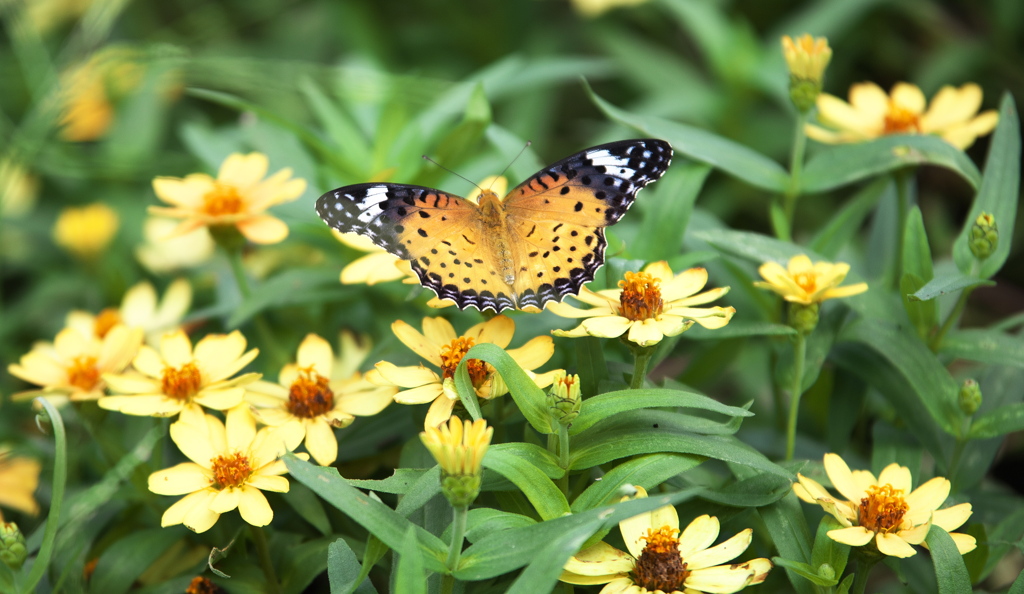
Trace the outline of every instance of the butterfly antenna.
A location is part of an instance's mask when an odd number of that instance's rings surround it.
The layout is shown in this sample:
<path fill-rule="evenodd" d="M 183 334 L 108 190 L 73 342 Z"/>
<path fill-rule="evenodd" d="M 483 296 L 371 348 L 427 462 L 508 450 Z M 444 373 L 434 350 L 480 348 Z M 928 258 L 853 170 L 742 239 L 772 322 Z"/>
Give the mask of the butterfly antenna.
<path fill-rule="evenodd" d="M 531 146 L 532 141 L 527 141 L 524 146 L 515 157 L 510 162 L 501 173 L 501 174 L 492 180 L 492 185 L 496 180 L 504 175 L 515 161 L 523 154 L 527 148 Z"/>
<path fill-rule="evenodd" d="M 426 155 L 422 155 L 423 159 L 452 174 L 464 180 L 473 185 L 482 192 L 485 191 L 479 185 L 458 173 L 442 165 L 428 156 Z"/>

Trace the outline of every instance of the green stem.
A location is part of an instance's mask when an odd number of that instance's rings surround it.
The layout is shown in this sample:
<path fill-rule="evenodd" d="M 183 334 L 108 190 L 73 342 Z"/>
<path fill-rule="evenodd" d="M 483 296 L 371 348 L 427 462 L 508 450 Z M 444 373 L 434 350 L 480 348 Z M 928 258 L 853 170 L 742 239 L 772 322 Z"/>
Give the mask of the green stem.
<path fill-rule="evenodd" d="M 969 287 L 962 290 L 958 300 L 940 328 L 932 337 L 929 343 L 929 347 L 934 353 L 939 349 L 946 334 L 964 311 L 970 294 L 973 291 L 973 287 Z"/>
<path fill-rule="evenodd" d="M 864 594 L 866 589 L 871 570 L 874 566 L 881 558 L 881 556 L 870 556 L 862 554 L 858 556 L 857 569 L 855 575 L 853 584 L 850 590 L 851 594 Z"/>
<path fill-rule="evenodd" d="M 268 543 L 263 527 L 250 525 L 250 531 L 260 564 L 268 586 L 267 591 L 271 594 L 279 594 L 281 590 L 273 565 L 273 560 L 270 554 Z"/>
<path fill-rule="evenodd" d="M 21 592 L 34 592 L 37 585 L 47 568 L 54 552 L 56 535 L 60 521 L 60 514 L 64 496 L 67 474 L 67 452 L 66 433 L 62 419 L 54 406 L 45 398 L 40 397 L 35 400 L 44 410 L 44 414 L 49 420 L 53 431 L 55 444 L 54 465 L 51 502 L 49 513 L 47 517 L 43 540 L 38 553 L 26 578 L 19 588 Z"/>
<path fill-rule="evenodd" d="M 630 384 L 630 389 L 639 389 L 643 387 L 645 382 L 649 364 L 654 354 L 654 349 L 651 347 L 638 347 L 632 350 L 635 357 L 633 373 Z"/>
<path fill-rule="evenodd" d="M 559 465 L 564 471 L 563 476 L 559 479 L 558 484 L 563 493 L 568 499 L 569 493 L 569 467 L 570 463 L 569 454 L 569 441 L 568 426 L 559 424 L 559 431 L 558 435 L 559 447 Z"/>
<path fill-rule="evenodd" d="M 796 117 L 790 163 L 790 181 L 783 197 L 784 201 L 783 207 L 788 234 L 792 236 L 792 229 L 795 213 L 796 203 L 801 193 L 801 179 L 807 140 L 805 129 L 808 118 L 808 113 L 800 112 Z M 791 237 L 779 237 L 779 239 L 790 240 Z"/>
<path fill-rule="evenodd" d="M 452 536 L 450 544 L 449 553 L 445 564 L 449 572 L 442 577 L 442 585 L 441 589 L 444 594 L 449 594 L 453 591 L 454 585 L 454 579 L 453 574 L 457 568 L 460 560 L 466 530 L 468 514 L 468 506 L 463 505 L 461 506 L 453 506 L 454 516 L 452 526 Z"/>
<path fill-rule="evenodd" d="M 803 374 L 806 355 L 806 336 L 799 332 L 796 337 L 796 343 L 794 347 L 794 357 L 793 376 L 790 403 L 790 408 L 787 429 L 786 453 L 785 460 L 792 460 L 795 448 L 795 439 L 799 407 L 802 391 Z"/>
<path fill-rule="evenodd" d="M 280 367 L 289 362 L 289 355 L 283 351 L 262 313 L 258 313 L 253 316 L 253 321 L 260 336 L 261 341 L 269 353 L 276 367 Z M 252 293 L 244 267 L 241 248 L 235 248 L 223 247 L 229 261 L 236 284 L 243 299 L 249 299 Z"/>

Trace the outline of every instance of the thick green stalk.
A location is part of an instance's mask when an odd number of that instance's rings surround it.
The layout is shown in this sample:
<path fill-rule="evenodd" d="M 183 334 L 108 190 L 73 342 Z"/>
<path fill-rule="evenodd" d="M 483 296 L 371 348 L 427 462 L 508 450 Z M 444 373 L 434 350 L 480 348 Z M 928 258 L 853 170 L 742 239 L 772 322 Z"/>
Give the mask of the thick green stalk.
<path fill-rule="evenodd" d="M 796 343 L 794 347 L 794 357 L 793 376 L 790 403 L 790 408 L 786 436 L 786 460 L 792 460 L 795 448 L 795 439 L 799 407 L 802 391 L 804 367 L 806 356 L 806 338 L 801 332 L 796 335 Z"/>
<path fill-rule="evenodd" d="M 871 571 L 876 563 L 881 559 L 881 555 L 877 554 L 871 555 L 861 553 L 857 555 L 857 567 L 853 584 L 850 590 L 851 594 L 865 594 L 866 588 Z"/>
<path fill-rule="evenodd" d="M 279 594 L 281 591 L 280 584 L 277 579 L 265 532 L 262 527 L 250 525 L 250 530 L 261 568 L 267 583 L 267 591 L 271 594 Z"/>
<path fill-rule="evenodd" d="M 454 517 L 452 527 L 452 536 L 450 544 L 449 553 L 445 564 L 450 572 L 442 577 L 441 591 L 445 594 L 449 594 L 453 591 L 454 585 L 454 579 L 453 574 L 457 568 L 460 560 L 466 530 L 468 515 L 468 506 L 464 505 L 460 506 L 453 506 Z"/>
<path fill-rule="evenodd" d="M 559 479 L 558 484 L 563 493 L 568 499 L 569 495 L 569 467 L 570 463 L 569 454 L 569 441 L 568 426 L 559 424 L 559 431 L 558 435 L 559 445 L 559 465 L 564 471 L 564 475 Z"/>
<path fill-rule="evenodd" d="M 630 384 L 630 389 L 638 389 L 643 388 L 647 373 L 650 361 L 654 353 L 654 349 L 649 347 L 639 347 L 633 350 L 634 358 L 634 366 L 633 373 Z"/>

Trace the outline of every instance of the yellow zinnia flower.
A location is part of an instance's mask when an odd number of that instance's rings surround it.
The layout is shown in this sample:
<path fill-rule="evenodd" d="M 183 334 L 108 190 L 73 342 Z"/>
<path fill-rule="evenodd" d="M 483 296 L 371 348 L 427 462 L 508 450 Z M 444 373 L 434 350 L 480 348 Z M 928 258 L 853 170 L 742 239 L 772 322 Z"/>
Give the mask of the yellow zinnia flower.
<path fill-rule="evenodd" d="M 0 506 L 20 511 L 27 514 L 36 515 L 39 511 L 39 506 L 34 497 L 34 492 L 38 486 L 41 467 L 40 461 L 31 458 L 10 456 L 10 447 L 0 446 Z M 0 522 L 4 518 L 0 513 Z"/>
<path fill-rule="evenodd" d="M 410 349 L 440 369 L 440 374 L 421 365 L 401 367 L 383 360 L 375 365 L 383 381 L 405 388 L 394 396 L 395 401 L 402 404 L 421 404 L 431 402 L 425 421 L 425 427 L 435 427 L 448 420 L 459 398 L 454 388 L 454 372 L 465 354 L 474 344 L 491 343 L 505 349 L 511 341 L 515 328 L 514 322 L 506 316 L 498 315 L 487 321 L 473 326 L 461 336 L 456 334 L 452 325 L 444 318 L 424 318 L 422 334 L 405 322 L 397 321 L 392 324 L 393 333 Z M 522 347 L 506 351 L 541 388 L 550 385 L 553 372 L 537 375 L 531 371 L 546 363 L 554 352 L 553 340 L 548 335 L 532 338 Z M 483 361 L 471 360 L 467 365 L 470 377 L 478 397 L 486 400 L 501 396 L 509 391 L 493 367 Z"/>
<path fill-rule="evenodd" d="M 748 528 L 716 546 L 708 548 L 719 537 L 720 523 L 716 517 L 705 515 L 699 516 L 680 532 L 678 514 L 672 505 L 630 518 L 619 523 L 620 532 L 629 552 L 621 551 L 601 542 L 577 553 L 565 565 L 560 581 L 580 585 L 606 584 L 600 594 L 695 594 L 708 593 L 725 594 L 737 592 L 748 586 L 762 583 L 774 565 L 767 558 L 758 558 L 746 562 L 724 565 L 746 550 L 752 540 L 752 530 Z M 648 496 L 643 488 L 637 487 L 637 498 Z"/>
<path fill-rule="evenodd" d="M 864 141 L 891 134 L 936 134 L 960 149 L 966 149 L 980 136 L 990 133 L 998 123 L 998 114 L 994 109 L 978 114 L 982 101 L 982 89 L 972 82 L 959 88 L 945 86 L 936 95 L 926 110 L 926 98 L 917 86 L 907 83 L 896 83 L 889 96 L 876 84 L 867 82 L 853 85 L 849 92 L 849 103 L 829 94 L 822 94 L 817 98 L 818 119 L 826 128 L 808 124 L 805 131 L 809 137 L 824 143 L 832 144 Z"/>
<path fill-rule="evenodd" d="M 72 328 L 66 328 L 56 335 L 53 344 L 45 343 L 38 345 L 20 359 L 19 363 L 8 365 L 8 371 L 14 376 L 42 387 L 42 389 L 14 394 L 13 399 L 20 400 L 41 396 L 46 397 L 56 405 L 62 405 L 69 399 L 73 401 L 95 400 L 102 397 L 107 384 L 104 374 L 122 372 L 139 350 L 143 335 L 142 330 L 119 325 L 110 329 L 101 340 Z"/>
<path fill-rule="evenodd" d="M 864 292 L 869 287 L 864 282 L 842 287 L 838 286 L 845 278 L 851 267 L 845 263 L 818 262 L 813 264 L 808 256 L 800 254 L 791 258 L 785 268 L 773 261 L 766 262 L 759 267 L 759 273 L 766 281 L 753 281 L 754 286 L 775 292 L 783 297 L 786 301 L 807 305 L 818 303 L 828 299 L 847 297 Z"/>
<path fill-rule="evenodd" d="M 337 459 L 338 443 L 333 429 L 346 427 L 354 421 L 355 416 L 372 416 L 383 410 L 398 391 L 397 387 L 377 385 L 367 380 L 358 370 L 369 351 L 369 344 L 361 348 L 353 334 L 344 331 L 341 336 L 342 357 L 336 361 L 330 343 L 315 334 L 308 334 L 298 348 L 297 363 L 286 365 L 280 373 L 278 384 L 258 381 L 248 386 L 246 400 L 258 408 L 253 411 L 258 421 L 271 426 L 279 426 L 293 421 L 300 425 L 306 448 L 317 463 L 326 466 L 331 464 Z"/>
<path fill-rule="evenodd" d="M 119 227 L 119 218 L 116 212 L 104 203 L 98 202 L 80 208 L 72 207 L 64 208 L 59 215 L 53 229 L 53 236 L 56 243 L 76 256 L 87 260 L 95 257 L 103 252 L 114 237 Z"/>
<path fill-rule="evenodd" d="M 143 225 L 144 242 L 135 247 L 135 257 L 148 271 L 160 274 L 183 268 L 195 267 L 209 260 L 213 253 L 215 245 L 207 227 L 200 227 L 184 234 L 171 237 L 178 225 L 173 219 L 158 217 L 148 217 Z"/>
<path fill-rule="evenodd" d="M 169 427 L 171 438 L 190 461 L 151 474 L 148 481 L 150 491 L 162 495 L 186 495 L 165 511 L 161 520 L 162 527 L 183 524 L 192 531 L 202 533 L 212 527 L 222 514 L 237 508 L 243 520 L 254 526 L 266 526 L 273 518 L 273 511 L 262 491 L 289 492 L 289 482 L 282 476 L 288 469 L 279 457 L 296 448 L 302 437 L 290 427 L 256 429 L 256 423 L 246 406 L 228 410 L 226 424 L 214 417 L 195 410 L 184 411 L 180 419 Z"/>
<path fill-rule="evenodd" d="M 227 335 L 217 334 L 207 335 L 194 346 L 184 331 L 180 330 L 161 337 L 159 350 L 143 345 L 132 363 L 137 373 L 111 374 L 103 376 L 111 391 L 125 395 L 107 396 L 98 401 L 99 407 L 132 415 L 166 417 L 177 415 L 188 409 L 201 412 L 200 406 L 223 411 L 242 403 L 246 386 L 260 378 L 260 373 L 250 373 L 228 380 L 252 361 L 258 355 L 258 348 L 245 352 L 246 340 L 238 330 Z"/>
<path fill-rule="evenodd" d="M 786 34 L 781 39 L 783 54 L 791 76 L 800 80 L 815 82 L 820 84 L 827 66 L 832 56 L 832 51 L 825 37 L 814 38 L 809 34 L 804 34 L 795 40 Z"/>
<path fill-rule="evenodd" d="M 829 531 L 828 536 L 837 542 L 857 547 L 867 545 L 873 541 L 879 552 L 885 555 L 903 558 L 915 555 L 916 551 L 911 545 L 922 544 L 933 524 L 949 532 L 961 555 L 976 548 L 975 538 L 969 535 L 950 532 L 964 524 L 972 513 L 971 503 L 964 503 L 940 510 L 950 491 L 950 481 L 938 476 L 911 491 L 912 481 L 909 469 L 894 463 L 887 466 L 877 478 L 870 471 L 852 471 L 841 457 L 833 453 L 824 455 L 825 471 L 833 486 L 846 500 L 835 498 L 819 483 L 800 474 L 793 488 L 797 496 L 805 502 L 818 504 L 842 524 L 843 528 Z"/>
<path fill-rule="evenodd" d="M 84 311 L 73 311 L 68 314 L 65 322 L 66 326 L 78 329 L 83 335 L 91 335 L 101 339 L 112 328 L 119 324 L 142 329 L 149 344 L 157 344 L 161 336 L 168 331 L 176 329 L 191 305 L 192 295 L 192 287 L 186 279 L 177 279 L 169 285 L 162 300 L 158 301 L 156 290 L 151 283 L 144 281 L 133 286 L 125 293 L 120 308 L 108 308 L 95 315 Z"/>
<path fill-rule="evenodd" d="M 265 180 L 269 165 L 268 157 L 260 153 L 244 155 L 236 153 L 229 156 L 221 166 L 217 180 L 206 174 L 192 174 L 184 178 L 158 177 L 153 180 L 154 191 L 160 199 L 173 205 L 169 207 L 150 206 L 149 213 L 182 220 L 172 235 L 181 235 L 202 227 L 233 226 L 250 241 L 262 244 L 271 244 L 283 241 L 289 235 L 286 223 L 264 212 L 271 206 L 295 200 L 303 194 L 306 188 L 305 179 L 291 179 L 292 170 L 286 167 Z"/>
<path fill-rule="evenodd" d="M 666 261 L 649 264 L 641 273 L 626 272 L 624 280 L 618 282 L 620 288 L 595 292 L 584 287 L 576 299 L 595 307 L 588 309 L 581 309 L 562 303 L 549 302 L 546 308 L 560 317 L 587 318 L 577 327 L 569 331 L 557 330 L 552 332 L 557 336 L 573 337 L 592 336 L 611 338 L 625 335 L 626 339 L 641 346 L 649 346 L 660 342 L 664 337 L 677 335 L 685 331 L 695 322 L 706 328 L 717 329 L 728 324 L 735 312 L 735 308 L 717 306 L 708 308 L 694 307 L 708 303 L 726 294 L 728 287 L 714 289 L 699 293 L 709 278 L 704 268 L 692 268 L 674 276 Z"/>

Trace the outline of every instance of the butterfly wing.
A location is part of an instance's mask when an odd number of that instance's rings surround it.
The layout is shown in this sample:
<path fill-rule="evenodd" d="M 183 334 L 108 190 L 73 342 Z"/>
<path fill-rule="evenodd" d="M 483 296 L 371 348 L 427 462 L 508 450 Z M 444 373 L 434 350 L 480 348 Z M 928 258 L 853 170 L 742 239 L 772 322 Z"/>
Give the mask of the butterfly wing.
<path fill-rule="evenodd" d="M 482 234 L 478 206 L 466 199 L 427 187 L 385 183 L 348 185 L 326 193 L 318 199 L 316 209 L 319 217 L 330 226 L 343 232 L 355 232 L 367 237 L 380 247 L 401 259 L 409 260 L 422 285 L 432 290 L 440 298 L 453 300 L 461 310 L 470 307 L 498 311 L 515 307 L 510 286 L 502 281 Z"/>
<path fill-rule="evenodd" d="M 634 201 L 639 190 L 661 177 L 670 165 L 673 150 L 669 143 L 654 138 L 613 142 L 593 147 L 559 161 L 539 172 L 511 191 L 503 201 L 513 246 L 516 250 L 517 273 L 513 288 L 517 306 L 522 309 L 542 309 L 547 301 L 559 301 L 568 295 L 577 294 L 582 286 L 593 279 L 597 270 L 603 265 L 606 242 L 604 228 L 618 222 Z"/>

